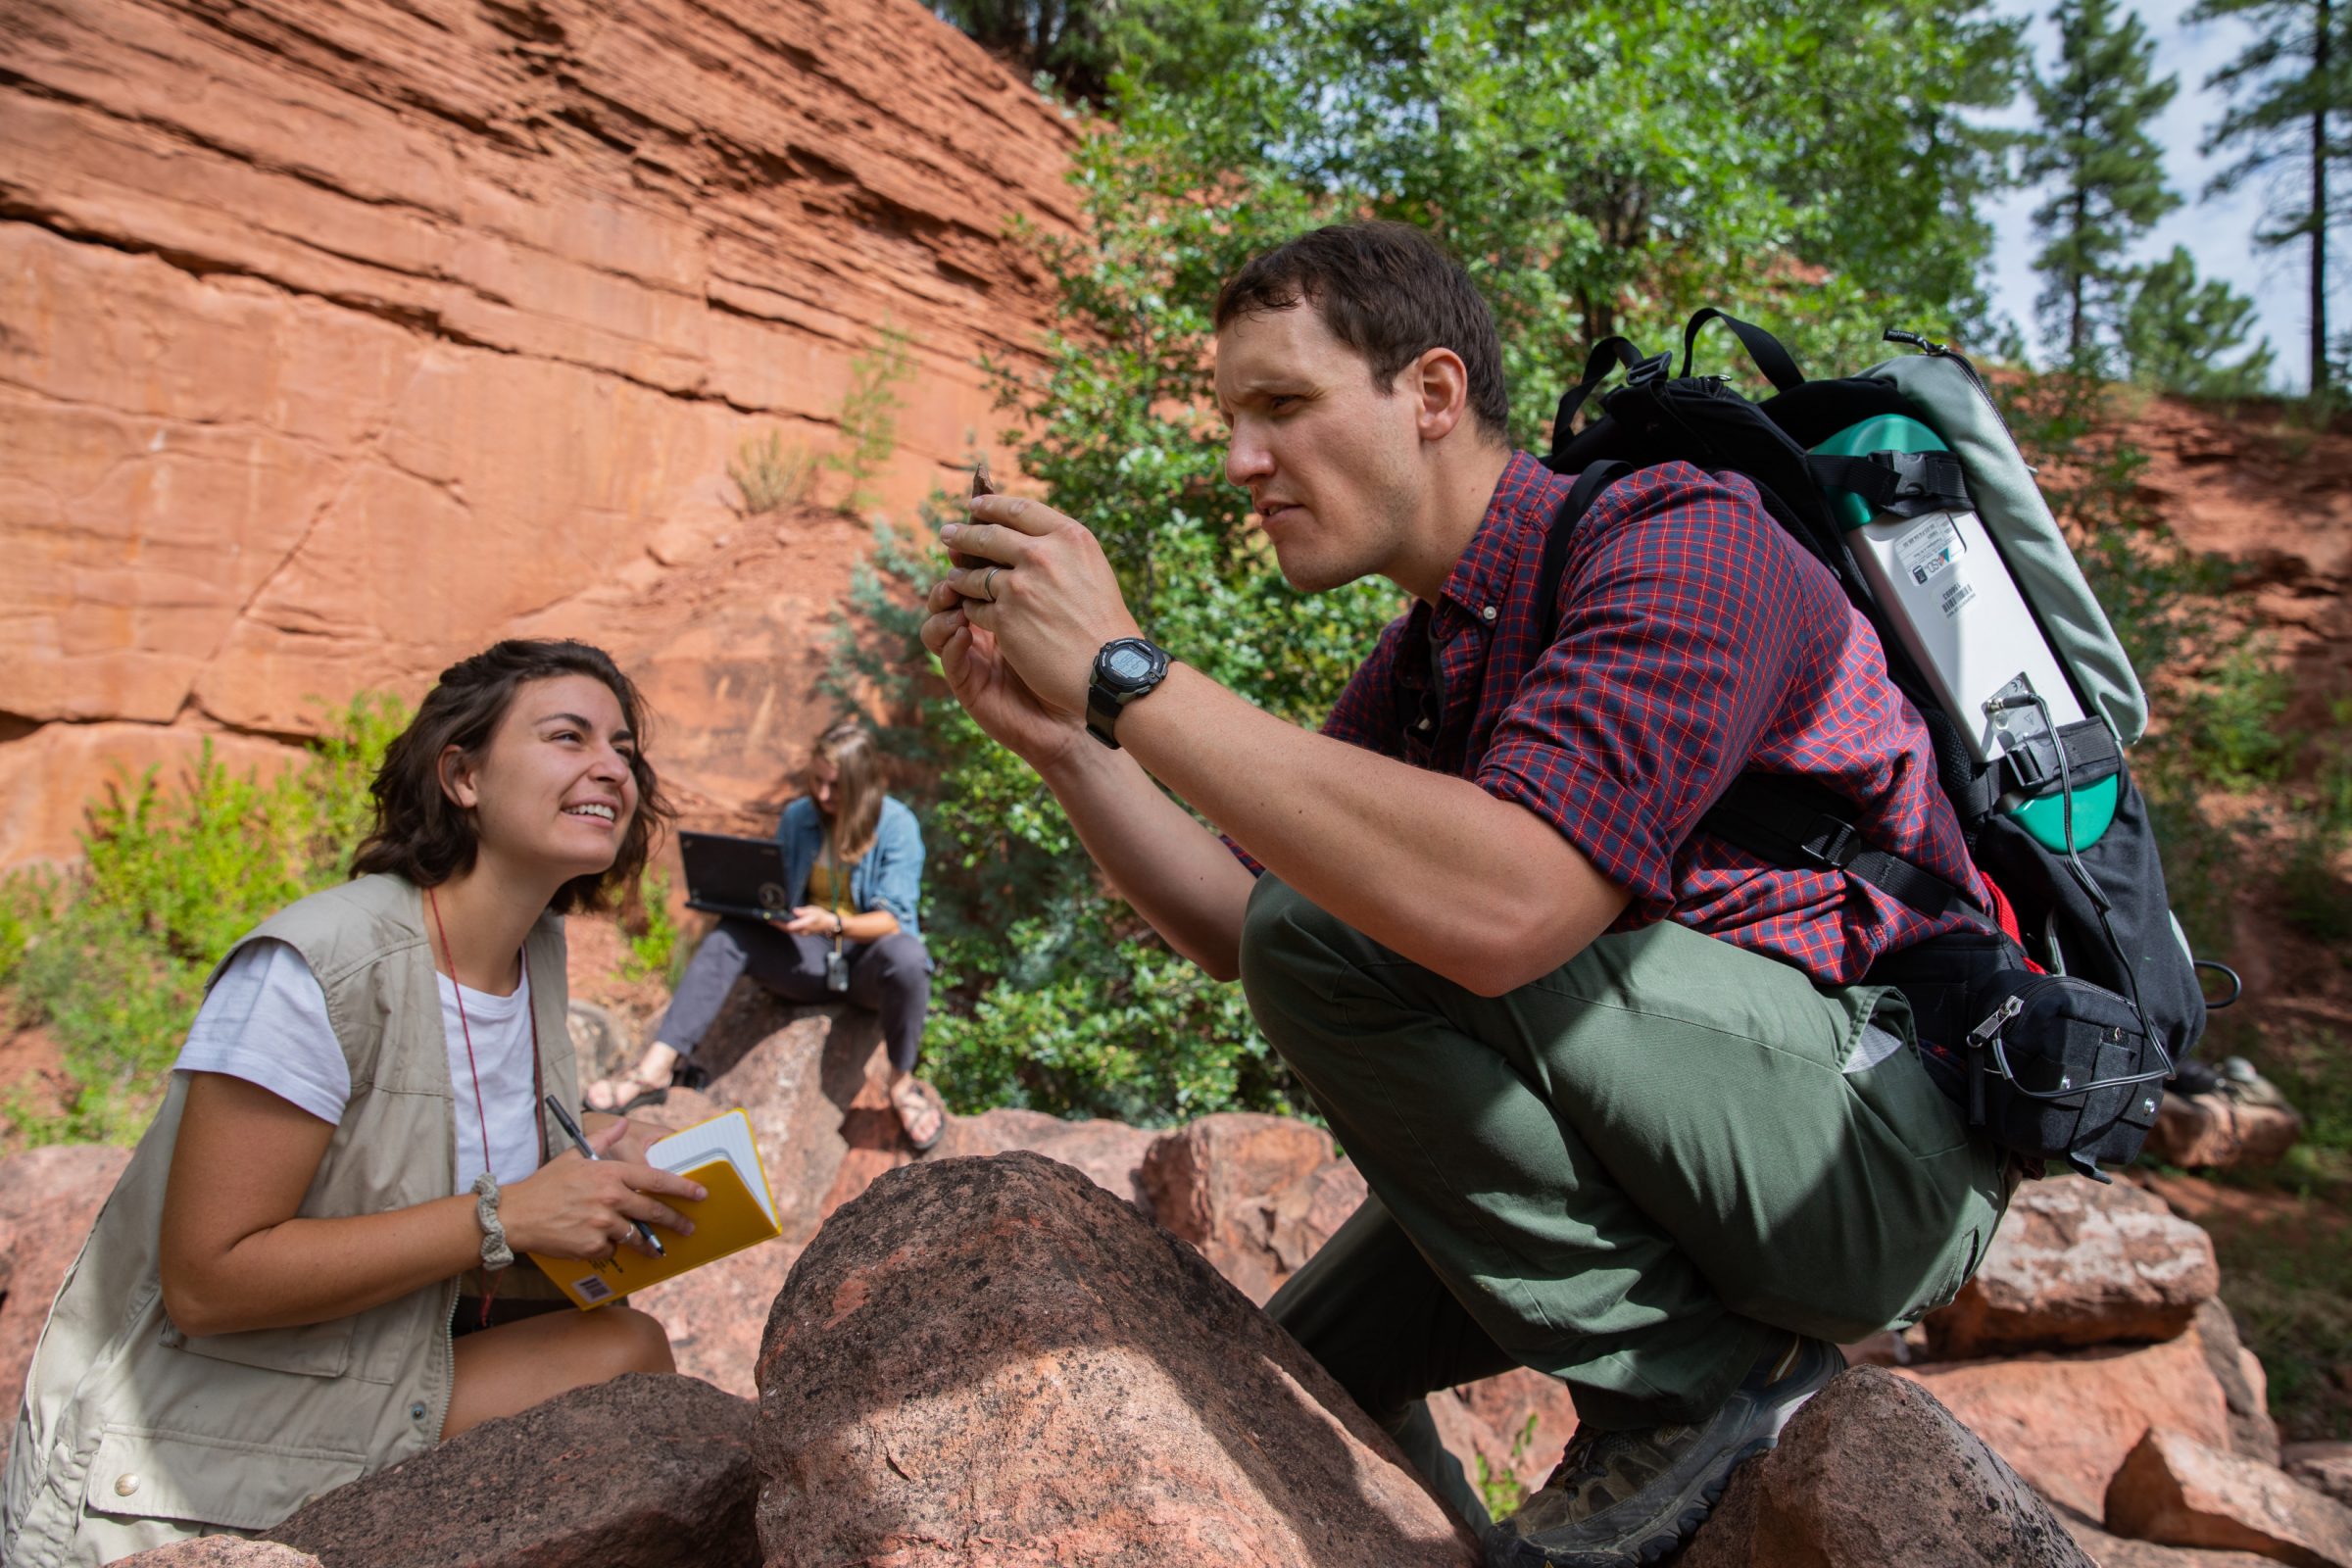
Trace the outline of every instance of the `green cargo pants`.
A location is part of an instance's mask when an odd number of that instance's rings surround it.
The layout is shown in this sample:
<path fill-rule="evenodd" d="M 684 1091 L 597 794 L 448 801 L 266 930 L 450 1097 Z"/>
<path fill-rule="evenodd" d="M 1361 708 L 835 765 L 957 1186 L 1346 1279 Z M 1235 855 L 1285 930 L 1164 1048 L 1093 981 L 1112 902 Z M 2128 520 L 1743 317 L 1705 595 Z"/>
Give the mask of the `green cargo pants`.
<path fill-rule="evenodd" d="M 1441 1459 L 1422 1396 L 1522 1364 L 1568 1382 L 1581 1418 L 1614 1429 L 1699 1419 L 1723 1401 L 1756 1359 L 1793 1331 L 1844 1344 L 1947 1302 L 1983 1257 L 2006 1201 L 2002 1155 L 1969 1129 L 1909 1049 L 1910 1014 L 1899 994 L 1866 986 L 1821 991 L 1796 969 L 1671 923 L 1602 937 L 1556 972 L 1499 998 L 1484 998 L 1400 957 L 1325 913 L 1269 873 L 1253 890 L 1242 939 L 1242 977 L 1253 1014 L 1366 1179 L 1373 1197 L 1271 1300 L 1268 1309 L 1460 1504 L 1459 1469 Z"/>

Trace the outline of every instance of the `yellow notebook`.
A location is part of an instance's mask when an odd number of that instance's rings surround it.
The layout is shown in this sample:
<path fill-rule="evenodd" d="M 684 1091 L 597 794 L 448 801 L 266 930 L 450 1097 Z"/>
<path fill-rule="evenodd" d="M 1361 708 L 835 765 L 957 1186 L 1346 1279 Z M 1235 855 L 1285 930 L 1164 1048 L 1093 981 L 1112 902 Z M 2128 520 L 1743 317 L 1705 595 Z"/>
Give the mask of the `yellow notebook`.
<path fill-rule="evenodd" d="M 527 1255 L 582 1309 L 594 1309 L 636 1291 L 779 1236 L 774 1202 L 745 1111 L 737 1109 L 662 1139 L 648 1149 L 647 1163 L 689 1178 L 704 1186 L 709 1196 L 700 1202 L 664 1200 L 696 1226 L 690 1237 L 657 1226 L 666 1255 L 651 1257 L 625 1243 L 611 1259 L 594 1262 L 531 1252 Z"/>

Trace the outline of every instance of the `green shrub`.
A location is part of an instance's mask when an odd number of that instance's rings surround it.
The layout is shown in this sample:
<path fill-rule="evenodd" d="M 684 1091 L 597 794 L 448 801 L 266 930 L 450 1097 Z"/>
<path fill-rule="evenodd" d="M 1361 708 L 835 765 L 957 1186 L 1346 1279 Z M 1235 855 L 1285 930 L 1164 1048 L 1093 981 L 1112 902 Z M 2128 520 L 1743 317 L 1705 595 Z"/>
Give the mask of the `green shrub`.
<path fill-rule="evenodd" d="M 2300 748 L 2301 738 L 2283 723 L 2291 695 L 2287 673 L 2274 658 L 2265 639 L 2250 638 L 2227 649 L 2202 689 L 2191 698 L 2185 714 L 2192 770 L 2222 788 L 2242 790 L 2282 780 Z"/>
<path fill-rule="evenodd" d="M 885 322 L 873 345 L 851 359 L 851 381 L 839 415 L 840 447 L 824 459 L 826 466 L 845 475 L 850 486 L 841 510 L 856 514 L 873 504 L 867 486 L 898 448 L 897 416 L 905 401 L 900 388 L 913 373 L 911 338 L 905 330 Z"/>
<path fill-rule="evenodd" d="M 669 907 L 671 886 L 666 874 L 659 871 L 641 875 L 624 914 L 624 929 L 629 949 L 622 961 L 623 977 L 629 981 L 657 977 L 673 986 L 683 966 L 680 927 Z"/>
<path fill-rule="evenodd" d="M 737 457 L 728 464 L 728 474 L 740 493 L 744 514 L 759 516 L 807 502 L 811 491 L 818 464 L 798 442 L 787 448 L 779 431 L 770 431 L 763 442 L 748 438 L 738 449 Z"/>
<path fill-rule="evenodd" d="M 224 767 L 206 743 L 176 790 L 166 792 L 154 771 L 115 783 L 90 808 L 82 864 L 63 877 L 28 871 L 0 878 L 0 984 L 10 989 L 15 1021 L 44 1025 L 58 1042 L 71 1090 L 57 1112 L 40 1111 L 21 1089 L 10 1096 L 4 1114 L 29 1142 L 123 1140 L 139 1132 L 200 1001 L 203 979 L 229 945 L 276 908 L 342 878 L 372 812 L 367 790 L 388 742 L 408 721 L 397 699 L 366 693 L 336 714 L 304 762 L 268 781 Z"/>

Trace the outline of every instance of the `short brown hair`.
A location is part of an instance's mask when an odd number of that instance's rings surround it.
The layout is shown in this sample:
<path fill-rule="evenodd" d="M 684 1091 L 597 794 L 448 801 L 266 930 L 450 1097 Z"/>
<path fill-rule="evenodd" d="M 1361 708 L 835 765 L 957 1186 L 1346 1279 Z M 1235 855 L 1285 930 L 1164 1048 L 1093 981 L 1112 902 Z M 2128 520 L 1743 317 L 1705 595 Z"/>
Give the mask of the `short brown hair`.
<path fill-rule="evenodd" d="M 374 823 L 353 858 L 352 874 L 394 873 L 427 889 L 472 868 L 479 839 L 471 814 L 449 798 L 441 785 L 440 759 L 451 745 L 475 755 L 489 743 L 522 686 L 535 680 L 584 674 L 611 689 L 636 741 L 629 760 L 640 802 L 609 869 L 569 880 L 559 888 L 548 908 L 555 913 L 602 909 L 642 872 L 656 832 L 674 816 L 646 755 L 648 710 L 637 688 L 603 650 L 575 641 L 508 639 L 444 670 L 406 729 L 390 745 L 369 790 L 374 802 Z"/>
<path fill-rule="evenodd" d="M 1241 315 L 1288 310 L 1303 302 L 1312 305 L 1334 336 L 1369 361 L 1375 386 L 1387 392 L 1402 369 L 1432 348 L 1445 347 L 1460 357 L 1467 370 L 1470 409 L 1489 436 L 1507 439 L 1509 402 L 1497 333 L 1491 310 L 1460 266 L 1419 227 L 1398 221 L 1364 221 L 1330 225 L 1307 232 L 1250 260 L 1222 286 L 1213 309 L 1213 328 L 1221 330 Z"/>

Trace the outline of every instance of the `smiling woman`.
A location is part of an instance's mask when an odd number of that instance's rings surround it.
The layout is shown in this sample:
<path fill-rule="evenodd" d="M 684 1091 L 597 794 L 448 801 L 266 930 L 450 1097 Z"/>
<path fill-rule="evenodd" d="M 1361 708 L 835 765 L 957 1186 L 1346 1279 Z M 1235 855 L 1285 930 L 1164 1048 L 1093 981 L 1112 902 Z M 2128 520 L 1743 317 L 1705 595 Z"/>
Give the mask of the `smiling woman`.
<path fill-rule="evenodd" d="M 315 1494 L 393 1463 L 475 1424 L 621 1372 L 674 1369 L 662 1325 L 622 1303 L 579 1314 L 519 1252 L 600 1259 L 633 1239 L 635 1222 L 690 1229 L 663 1199 L 704 1197 L 694 1184 L 641 1163 L 648 1129 L 599 1117 L 587 1162 L 550 1137 L 543 1101 L 578 1102 L 566 1018 L 562 914 L 596 906 L 643 865 L 651 835 L 669 813 L 642 749 L 643 702 L 604 653 L 579 643 L 507 641 L 445 671 L 371 784 L 377 816 L 346 885 L 296 903 L 238 941 L 217 967 L 160 1110 L 66 1280 L 29 1370 L 7 1474 L 1 1556 L 23 1562 L 95 1564 L 182 1537 L 272 1527 Z"/>

